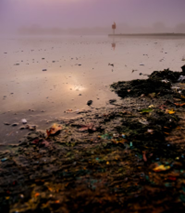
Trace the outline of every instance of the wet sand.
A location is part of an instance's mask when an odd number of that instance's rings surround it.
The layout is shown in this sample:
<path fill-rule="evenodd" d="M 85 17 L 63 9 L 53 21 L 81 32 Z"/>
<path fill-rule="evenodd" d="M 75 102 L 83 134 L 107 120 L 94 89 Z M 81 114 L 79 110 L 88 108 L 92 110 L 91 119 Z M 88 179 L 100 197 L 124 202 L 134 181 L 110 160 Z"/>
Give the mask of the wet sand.
<path fill-rule="evenodd" d="M 98 107 L 105 106 L 109 99 L 119 99 L 116 95 L 110 91 L 109 85 L 114 82 L 121 80 L 129 80 L 146 77 L 140 74 L 149 74 L 155 70 L 162 70 L 165 68 L 178 71 L 183 64 L 182 58 L 185 57 L 185 39 L 157 39 L 120 38 L 110 38 L 105 36 L 99 37 L 88 37 L 81 36 L 77 37 L 64 37 L 58 38 L 44 37 L 32 37 L 0 38 L 1 49 L 0 58 L 1 63 L 0 68 L 0 93 L 1 101 L 0 116 L 1 124 L 0 122 L 1 145 L 9 143 L 17 143 L 20 137 L 26 133 L 26 130 L 19 130 L 23 118 L 27 119 L 28 123 L 37 124 L 41 129 L 48 127 L 50 123 L 66 115 L 65 111 L 69 109 L 75 111 L 82 108 L 89 109 L 86 104 L 89 99 L 93 100 L 93 106 Z M 19 123 L 18 126 L 12 127 L 12 123 Z M 10 126 L 4 125 L 4 121 L 10 123 Z M 75 117 L 75 113 L 69 115 Z M 115 67 L 108 65 L 109 63 Z M 133 72 L 131 70 L 138 70 Z"/>

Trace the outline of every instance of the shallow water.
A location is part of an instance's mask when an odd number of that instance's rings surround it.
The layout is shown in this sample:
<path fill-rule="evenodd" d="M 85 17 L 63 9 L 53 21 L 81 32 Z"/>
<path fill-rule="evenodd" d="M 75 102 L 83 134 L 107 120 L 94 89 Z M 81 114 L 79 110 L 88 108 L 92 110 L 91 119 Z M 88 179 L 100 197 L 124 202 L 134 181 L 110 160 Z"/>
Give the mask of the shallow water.
<path fill-rule="evenodd" d="M 1 38 L 0 41 L 1 50 L 0 55 L 0 117 L 1 123 L 0 125 L 1 145 L 16 142 L 27 131 L 23 130 L 19 130 L 20 125 L 16 127 L 6 126 L 2 123 L 7 122 L 11 124 L 15 122 L 20 124 L 21 119 L 26 118 L 30 124 L 39 124 L 39 128 L 46 128 L 47 124 L 46 120 L 55 120 L 65 115 L 64 111 L 68 109 L 76 110 L 84 108 L 88 108 L 86 104 L 88 100 L 93 99 L 93 107 L 98 107 L 105 106 L 108 100 L 114 98 L 119 99 L 115 94 L 110 91 L 109 86 L 113 82 L 121 80 L 129 80 L 139 78 L 146 78 L 141 74 L 149 74 L 155 70 L 162 70 L 166 68 L 178 71 L 183 64 L 182 58 L 185 57 L 185 39 L 177 39 L 137 38 L 114 38 L 106 36 L 78 36 L 74 37 L 27 37 Z M 109 63 L 114 64 L 114 67 L 108 65 Z M 48 71 L 41 71 L 46 68 Z M 138 70 L 133 72 L 131 70 Z"/>

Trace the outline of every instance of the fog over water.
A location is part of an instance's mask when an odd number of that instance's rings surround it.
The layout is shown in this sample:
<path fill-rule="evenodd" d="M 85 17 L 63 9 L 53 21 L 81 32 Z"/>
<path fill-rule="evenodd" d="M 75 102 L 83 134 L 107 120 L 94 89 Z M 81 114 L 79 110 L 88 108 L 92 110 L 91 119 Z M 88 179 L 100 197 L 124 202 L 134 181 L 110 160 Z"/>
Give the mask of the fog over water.
<path fill-rule="evenodd" d="M 121 33 L 128 32 L 185 32 L 185 16 L 184 12 L 185 4 L 185 0 L 108 0 L 0 0 L 0 17 L 1 33 L 29 33 L 33 32 L 42 33 L 50 33 L 55 34 L 59 33 L 72 34 L 80 34 L 78 33 L 87 34 L 107 34 L 110 30 L 111 25 L 114 20 L 117 24 L 117 32 Z"/>

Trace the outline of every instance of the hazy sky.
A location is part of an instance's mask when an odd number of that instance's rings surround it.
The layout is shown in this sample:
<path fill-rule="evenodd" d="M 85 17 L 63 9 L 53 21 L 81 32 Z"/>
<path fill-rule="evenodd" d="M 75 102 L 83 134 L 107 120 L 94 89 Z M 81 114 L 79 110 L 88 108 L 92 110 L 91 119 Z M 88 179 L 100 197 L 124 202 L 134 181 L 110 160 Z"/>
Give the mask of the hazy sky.
<path fill-rule="evenodd" d="M 34 24 L 43 26 L 44 27 L 54 27 L 69 28 L 105 26 L 111 25 L 113 21 L 120 23 L 125 23 L 136 26 L 149 26 L 156 22 L 164 22 L 168 26 L 173 26 L 179 23 L 185 22 L 185 0 L 0 0 L 0 22 L 1 28 L 16 28 L 22 26 L 29 26 Z"/>

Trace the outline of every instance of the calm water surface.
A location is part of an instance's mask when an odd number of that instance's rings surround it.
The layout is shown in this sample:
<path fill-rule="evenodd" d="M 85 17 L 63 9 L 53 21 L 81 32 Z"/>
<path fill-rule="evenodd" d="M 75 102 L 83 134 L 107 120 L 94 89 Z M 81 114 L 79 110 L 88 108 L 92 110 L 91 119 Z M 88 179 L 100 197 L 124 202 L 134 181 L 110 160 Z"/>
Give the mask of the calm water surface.
<path fill-rule="evenodd" d="M 168 39 L 146 38 L 110 38 L 106 36 L 78 36 L 76 37 L 30 37 L 0 38 L 0 44 L 1 48 L 0 55 L 0 120 L 0 132 L 1 136 L 0 141 L 0 145 L 17 142 L 21 135 L 23 135 L 25 130 L 20 131 L 19 127 L 5 126 L 2 122 L 17 123 L 21 123 L 21 118 L 26 118 L 30 124 L 39 124 L 39 128 L 46 128 L 46 121 L 56 119 L 64 116 L 64 111 L 68 109 L 76 110 L 84 108 L 87 109 L 86 102 L 92 98 L 94 107 L 98 107 L 105 106 L 108 100 L 112 98 L 120 99 L 109 90 L 109 84 L 121 80 L 128 80 L 145 77 L 138 73 L 149 74 L 155 70 L 162 70 L 166 68 L 178 71 L 183 64 L 182 58 L 185 57 L 185 39 Z M 132 70 L 138 70 L 133 73 Z M 109 63 L 115 67 L 108 65 Z"/>

